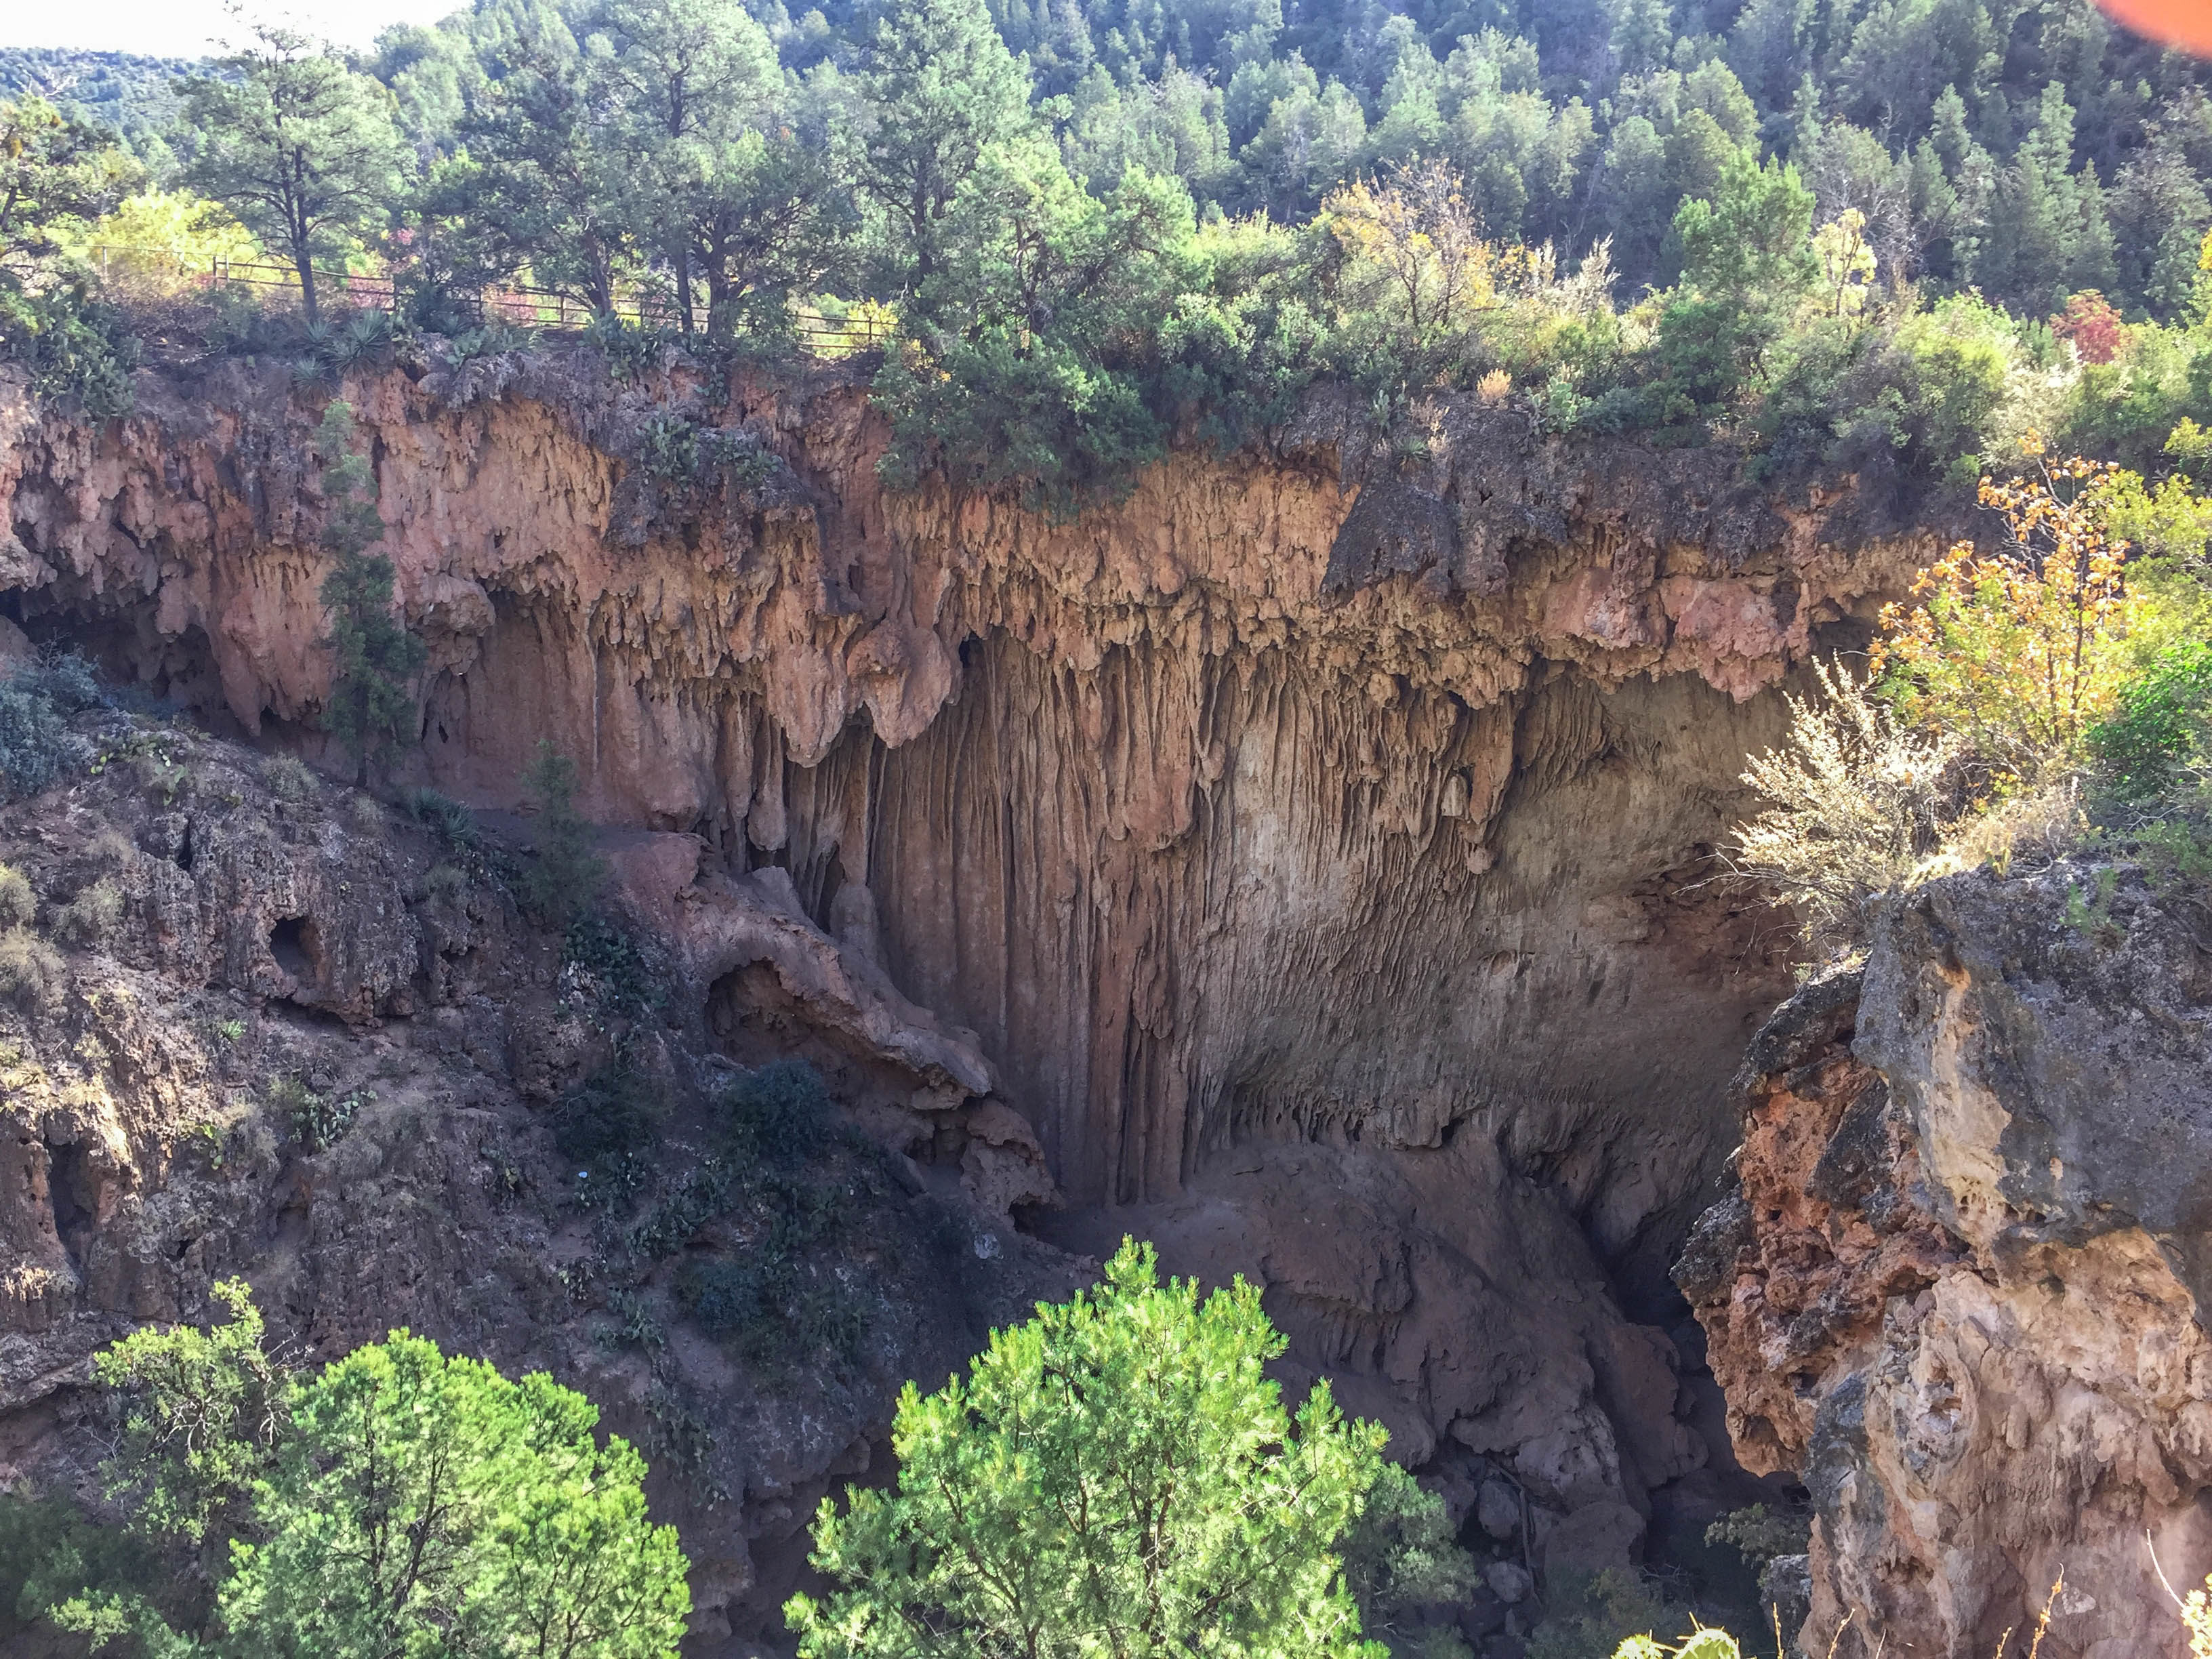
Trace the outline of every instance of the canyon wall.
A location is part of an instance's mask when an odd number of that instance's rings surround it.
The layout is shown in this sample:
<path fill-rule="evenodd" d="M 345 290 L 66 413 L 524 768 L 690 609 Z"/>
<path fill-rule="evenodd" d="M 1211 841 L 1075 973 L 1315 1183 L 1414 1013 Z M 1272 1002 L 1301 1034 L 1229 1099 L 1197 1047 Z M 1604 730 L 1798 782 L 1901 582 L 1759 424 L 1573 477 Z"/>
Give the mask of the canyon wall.
<path fill-rule="evenodd" d="M 1808 984 L 1760 1032 L 1739 1079 L 1744 1127 L 1738 1189 L 1701 1219 L 1677 1274 L 1706 1330 L 1738 1454 L 1749 1468 L 1801 1473 L 1814 1498 L 1813 1602 L 1799 1650 L 1979 1659 L 2051 1618 L 2040 1652 L 2071 1659 L 2188 1653 L 2167 1583 L 2185 1592 L 2212 1567 L 2212 1359 L 2203 1322 L 2211 1221 L 2203 1148 L 2212 1128 L 2212 933 L 2201 901 L 2129 870 L 2061 866 L 2033 879 L 1954 876 L 1896 903 L 1882 917 L 1864 964 Z"/>
<path fill-rule="evenodd" d="M 628 386 L 583 350 L 355 376 L 344 386 L 374 460 L 404 610 L 433 649 L 411 775 L 489 809 L 514 805 L 531 745 L 547 737 L 580 762 L 595 817 L 697 846 L 702 873 L 659 895 L 671 915 L 706 884 L 774 872 L 799 921 L 987 1058 L 988 1100 L 1032 1132 L 1068 1209 L 1028 1218 L 1047 1237 L 1094 1253 L 1127 1229 L 1158 1237 L 1170 1269 L 1255 1277 L 1303 1365 L 1391 1425 L 1399 1452 L 1466 1494 L 1494 1468 L 1528 1492 L 1545 1559 L 1577 1565 L 1628 1558 L 1662 1489 L 1708 1459 L 1668 1335 L 1666 1263 L 1736 1134 L 1724 1080 L 1790 980 L 1790 930 L 1716 875 L 1711 849 L 1746 806 L 1741 760 L 1780 733 L 1780 685 L 1819 643 L 1844 641 L 1935 548 L 1931 534 L 1869 535 L 1852 501 L 1749 493 L 1716 454 L 1542 437 L 1521 412 L 1443 403 L 1386 457 L 1348 413 L 1322 400 L 1261 452 L 1171 453 L 1116 501 L 1063 522 L 1004 496 L 886 493 L 874 471 L 885 436 L 856 383 L 830 369 L 797 386 L 662 374 Z M 194 381 L 143 380 L 138 415 L 92 431 L 0 388 L 0 611 L 38 636 L 84 641 L 113 669 L 262 741 L 309 749 L 322 696 L 320 473 L 307 444 L 325 392 L 234 363 Z M 740 1031 L 772 992 L 741 948 L 693 988 L 710 1026 Z"/>

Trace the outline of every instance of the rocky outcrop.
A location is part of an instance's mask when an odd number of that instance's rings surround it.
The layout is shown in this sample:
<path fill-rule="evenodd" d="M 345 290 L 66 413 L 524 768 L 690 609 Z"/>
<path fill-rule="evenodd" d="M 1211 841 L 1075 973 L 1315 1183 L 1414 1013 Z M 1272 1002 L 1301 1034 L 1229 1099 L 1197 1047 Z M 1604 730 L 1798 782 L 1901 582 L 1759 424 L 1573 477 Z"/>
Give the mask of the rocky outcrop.
<path fill-rule="evenodd" d="M 2212 931 L 2199 898 L 2156 890 L 2141 871 L 2060 867 L 2033 880 L 1957 876 L 1922 889 L 1883 915 L 1863 967 L 1810 983 L 1761 1032 L 1740 1080 L 1745 1125 L 1736 1190 L 1702 1219 L 1676 1273 L 1706 1330 L 1738 1454 L 1750 1468 L 1801 1472 L 1814 1503 L 1812 1612 L 1799 1650 L 1824 1654 L 1849 1614 L 1842 1650 L 1978 1659 L 2051 1610 L 2042 1651 L 2068 1659 L 2187 1653 L 2161 1574 L 2185 1589 L 2212 1571 L 2212 1350 L 2204 1326 L 2207 1169 L 2212 1169 Z"/>
<path fill-rule="evenodd" d="M 872 1097 L 955 1155 L 971 1195 L 1017 1213 L 1064 1198 L 1054 1235 L 1087 1249 L 1133 1229 L 1161 1234 L 1171 1268 L 1261 1281 L 1302 1366 L 1333 1374 L 1454 1489 L 1514 1480 L 1533 1507 L 1510 1554 L 1595 1564 L 1632 1556 L 1657 1487 L 1705 1459 L 1667 1337 L 1665 1265 L 1734 1135 L 1722 1080 L 1788 982 L 1790 933 L 1758 904 L 1712 882 L 1711 848 L 1743 807 L 1742 758 L 1779 732 L 1778 685 L 1823 638 L 1850 634 L 1930 550 L 1932 536 L 1864 534 L 1850 499 L 1747 493 L 1717 456 L 1541 437 L 1515 412 L 1439 403 L 1388 456 L 1346 411 L 1321 401 L 1265 447 L 1227 456 L 1181 449 L 1133 479 L 1127 495 L 1063 522 L 1001 495 L 886 492 L 875 474 L 885 436 L 857 384 L 829 369 L 795 386 L 660 371 L 633 385 L 580 349 L 396 369 L 351 380 L 409 620 L 432 645 L 414 775 L 486 808 L 511 805 L 531 746 L 548 737 L 580 763 L 592 811 L 696 870 L 639 875 L 690 969 L 687 995 L 730 1052 L 889 1053 L 909 1097 Z M 195 382 L 145 380 L 134 417 L 94 432 L 0 397 L 0 610 L 37 635 L 92 641 L 110 665 L 262 741 L 313 749 L 329 667 L 319 648 L 320 477 L 306 446 L 320 403 L 283 373 L 230 364 Z M 788 1015 L 795 984 L 819 1018 Z"/>
<path fill-rule="evenodd" d="M 805 1548 L 799 1533 L 823 1492 L 866 1468 L 907 1377 L 939 1378 L 1039 1297 L 1065 1296 L 1095 1268 L 1018 1234 L 1006 1210 L 1055 1198 L 1034 1140 L 1011 1132 L 974 1039 L 908 1004 L 763 882 L 696 878 L 697 843 L 674 836 L 631 836 L 608 848 L 623 911 L 666 933 L 621 971 L 646 988 L 624 995 L 518 909 L 498 872 L 515 856 L 493 841 L 457 849 L 378 803 L 186 729 L 110 714 L 95 718 L 102 774 L 0 810 L 0 860 L 26 878 L 37 902 L 27 930 L 45 965 L 0 976 L 0 1489 L 24 1480 L 93 1494 L 103 1424 L 90 1356 L 143 1322 L 210 1319 L 214 1280 L 247 1276 L 288 1356 L 310 1364 L 403 1325 L 517 1371 L 540 1367 L 586 1390 L 652 1460 L 655 1511 L 678 1522 L 693 1563 L 697 1652 L 716 1653 L 775 1613 Z M 781 1175 L 833 1194 L 839 1223 L 802 1237 L 793 1306 L 834 1310 L 823 1332 L 767 1308 L 761 1331 L 706 1331 L 685 1315 L 684 1265 L 749 1259 L 759 1228 L 739 1170 L 714 1186 L 699 1174 L 723 1168 L 716 1105 L 747 1064 L 797 1054 L 814 1060 L 848 1120 L 882 1151 L 828 1135 L 810 1164 Z M 623 1188 L 603 1194 L 556 1152 L 548 1127 L 562 1097 L 621 1054 L 653 1107 L 653 1134 Z M 670 988 L 708 970 L 750 975 L 723 1003 L 735 1023 L 765 1010 L 778 1036 L 757 1054 Z"/>

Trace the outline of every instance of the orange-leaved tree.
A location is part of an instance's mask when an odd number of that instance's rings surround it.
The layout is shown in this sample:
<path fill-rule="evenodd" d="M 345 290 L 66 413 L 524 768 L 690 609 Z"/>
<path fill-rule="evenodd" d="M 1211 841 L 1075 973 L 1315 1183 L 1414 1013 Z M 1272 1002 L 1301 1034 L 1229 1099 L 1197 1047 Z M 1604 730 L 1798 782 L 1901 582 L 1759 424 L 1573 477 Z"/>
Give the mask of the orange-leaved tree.
<path fill-rule="evenodd" d="M 1873 647 L 1872 663 L 1883 690 L 1910 725 L 1957 738 L 1988 783 L 2001 792 L 2037 781 L 2082 758 L 2089 731 L 2108 714 L 2129 664 L 2123 645 L 2130 617 L 2124 566 L 2129 544 L 2109 534 L 2101 496 L 2118 475 L 2112 465 L 2077 457 L 2055 460 L 2033 434 L 2024 443 L 2031 465 L 2016 478 L 1982 480 L 1979 499 L 2002 516 L 2006 533 L 1990 551 L 1961 541 L 1915 581 L 1912 604 L 1891 604 L 1881 614 L 1884 637 Z"/>
<path fill-rule="evenodd" d="M 1458 175 L 1442 161 L 1414 161 L 1396 167 L 1387 182 L 1358 179 L 1333 191 L 1322 204 L 1322 218 L 1346 257 L 1342 295 L 1353 313 L 1382 320 L 1416 353 L 1443 345 L 1470 325 L 1476 314 L 1497 306 L 1500 264 L 1524 256 L 1516 250 L 1501 251 L 1480 236 L 1478 216 L 1465 199 Z"/>

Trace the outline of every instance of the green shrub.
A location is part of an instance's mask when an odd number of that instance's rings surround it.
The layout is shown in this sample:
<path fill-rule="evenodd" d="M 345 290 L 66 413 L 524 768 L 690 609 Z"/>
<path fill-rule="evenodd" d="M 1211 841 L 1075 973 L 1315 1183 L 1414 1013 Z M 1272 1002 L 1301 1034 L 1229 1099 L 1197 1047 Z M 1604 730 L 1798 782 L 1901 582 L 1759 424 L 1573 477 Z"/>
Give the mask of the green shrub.
<path fill-rule="evenodd" d="M 33 920 L 36 909 L 36 896 L 27 878 L 20 872 L 7 865 L 0 864 L 0 926 L 27 925 Z"/>
<path fill-rule="evenodd" d="M 2127 347 L 2110 363 L 2085 365 L 2066 408 L 2062 434 L 2063 447 L 2108 456 L 2139 473 L 2155 471 L 2164 461 L 2168 437 L 2185 417 L 2202 415 L 2212 400 L 2212 327 L 2182 328 L 2146 324 L 2130 330 Z"/>
<path fill-rule="evenodd" d="M 549 739 L 541 739 L 524 781 L 538 807 L 537 858 L 522 878 L 526 899 L 541 920 L 563 929 L 589 908 L 607 876 L 606 866 L 593 848 L 593 831 L 574 805 L 578 780 L 576 763 L 559 753 Z"/>
<path fill-rule="evenodd" d="M 125 908 L 125 896 L 120 884 L 113 877 L 101 877 L 85 887 L 61 908 L 56 919 L 58 933 L 70 942 L 88 946 L 99 945 L 112 936 L 121 921 Z"/>
<path fill-rule="evenodd" d="M 0 688 L 0 799 L 34 795 L 93 763 L 94 746 L 68 727 L 67 718 L 103 701 L 88 665 L 72 655 L 22 672 Z"/>
<path fill-rule="evenodd" d="M 477 852 L 484 843 L 482 831 L 468 807 L 428 787 L 408 789 L 401 799 L 401 805 L 411 817 L 434 832 L 449 848 L 464 852 Z"/>
<path fill-rule="evenodd" d="M 143 1538 L 120 1527 L 95 1525 L 78 1505 L 64 1498 L 43 1496 L 25 1488 L 0 1495 L 0 1642 L 24 1644 L 9 1651 L 41 1651 L 30 1635 L 49 1607 L 74 1596 L 145 1585 L 159 1576 L 160 1564 Z"/>
<path fill-rule="evenodd" d="M 627 1242 L 632 1249 L 653 1260 L 665 1259 L 686 1245 L 702 1226 L 729 1207 L 737 1182 L 734 1170 L 724 1158 L 710 1155 L 687 1175 L 674 1192 L 654 1206 L 644 1220 L 630 1231 Z"/>
<path fill-rule="evenodd" d="M 187 786 L 191 777 L 190 769 L 163 754 L 150 750 L 136 756 L 132 763 L 133 770 L 142 787 L 149 794 L 158 799 L 164 806 L 171 805 Z"/>
<path fill-rule="evenodd" d="M 828 1352 L 848 1360 L 856 1358 L 868 1328 L 866 1302 L 845 1287 L 825 1264 L 815 1263 L 811 1272 L 785 1255 L 755 1254 L 741 1258 L 702 1259 L 686 1262 L 677 1277 L 677 1296 L 688 1316 L 708 1335 L 733 1341 L 741 1353 L 755 1364 L 793 1363 Z"/>
<path fill-rule="evenodd" d="M 1804 1514 L 1771 1510 L 1763 1504 L 1736 1509 L 1708 1527 L 1704 1538 L 1709 1546 L 1730 1546 L 1754 1567 L 1782 1556 L 1804 1553 L 1809 1547 L 1810 1522 Z"/>
<path fill-rule="evenodd" d="M 563 1092 L 556 1103 L 551 1115 L 555 1146 L 571 1164 L 598 1169 L 619 1162 L 649 1149 L 657 1133 L 657 1116 L 647 1084 L 626 1059 L 619 1054 L 606 1066 Z"/>
<path fill-rule="evenodd" d="M 1625 1640 L 1662 1628 L 1680 1628 L 1689 1621 L 1682 1609 L 1673 1607 L 1651 1583 L 1631 1569 L 1608 1568 L 1591 1577 L 1554 1574 L 1547 1587 L 1547 1616 L 1533 1633 L 1527 1650 L 1528 1659 L 1611 1659 Z"/>
<path fill-rule="evenodd" d="M 301 1079 L 289 1077 L 278 1079 L 270 1086 L 270 1103 L 285 1115 L 289 1133 L 312 1154 L 326 1151 L 345 1135 L 363 1106 L 374 1103 L 374 1093 L 362 1089 L 334 1097 L 310 1090 Z"/>
<path fill-rule="evenodd" d="M 748 1075 L 731 1089 L 725 1101 L 725 1127 L 736 1146 L 757 1158 L 787 1162 L 802 1160 L 821 1148 L 833 1122 L 826 1087 L 817 1068 L 804 1060 L 787 1060 L 773 1062 Z"/>
<path fill-rule="evenodd" d="M 601 914 L 592 913 L 579 915 L 563 931 L 563 968 L 573 968 L 591 978 L 604 1008 L 639 1012 L 659 1004 L 662 996 L 635 938 Z"/>
<path fill-rule="evenodd" d="M 1434 1632 L 1424 1642 L 1419 1615 L 1427 1608 L 1465 1602 L 1474 1590 L 1478 1574 L 1472 1557 L 1455 1542 L 1443 1498 L 1424 1489 L 1398 1465 L 1386 1463 L 1369 1492 L 1366 1505 L 1338 1546 L 1346 1585 L 1361 1607 L 1363 1633 L 1401 1649 L 1409 1644 L 1436 1659 Z"/>
<path fill-rule="evenodd" d="M 2172 787 L 2191 756 L 2204 752 L 2212 711 L 2212 641 L 2197 638 L 2169 647 L 2155 658 L 2147 671 L 2120 686 L 2116 711 L 2090 732 L 2091 746 L 2110 773 L 2114 790 L 2125 799 L 2140 802 L 2154 799 Z"/>
<path fill-rule="evenodd" d="M 82 286 L 62 283 L 36 294 L 26 292 L 11 275 L 0 270 L 0 356 L 22 364 L 29 372 L 33 389 L 41 396 L 72 401 L 88 417 L 99 422 L 129 413 L 133 405 L 132 377 L 139 358 L 139 345 L 118 312 L 92 298 Z"/>

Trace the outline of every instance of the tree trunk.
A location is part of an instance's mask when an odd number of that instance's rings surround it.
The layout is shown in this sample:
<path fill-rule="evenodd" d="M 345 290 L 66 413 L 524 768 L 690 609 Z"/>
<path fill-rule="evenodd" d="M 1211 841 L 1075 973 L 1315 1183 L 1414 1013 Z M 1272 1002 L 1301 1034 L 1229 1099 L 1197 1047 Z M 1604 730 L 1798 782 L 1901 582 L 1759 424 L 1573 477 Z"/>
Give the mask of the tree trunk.
<path fill-rule="evenodd" d="M 718 255 L 708 260 L 703 274 L 707 280 L 708 302 L 708 329 L 710 335 L 723 336 L 733 332 L 729 312 L 730 288 L 726 263 Z"/>
<path fill-rule="evenodd" d="M 677 280 L 677 300 L 681 332 L 687 337 L 693 332 L 691 309 L 691 283 L 688 251 L 680 242 L 672 251 L 671 257 Z"/>
<path fill-rule="evenodd" d="M 295 263 L 302 284 L 303 307 L 306 320 L 312 327 L 318 320 L 318 304 L 310 252 L 305 242 L 295 243 Z"/>

